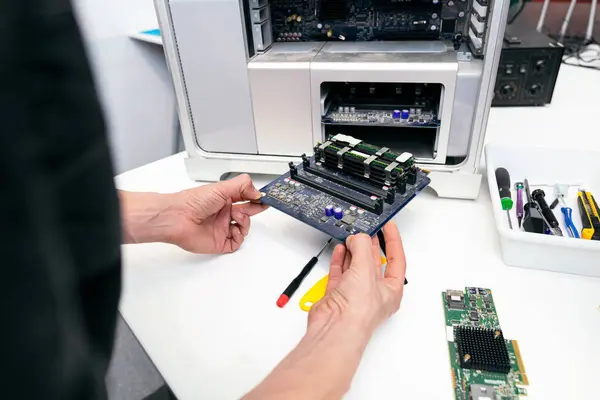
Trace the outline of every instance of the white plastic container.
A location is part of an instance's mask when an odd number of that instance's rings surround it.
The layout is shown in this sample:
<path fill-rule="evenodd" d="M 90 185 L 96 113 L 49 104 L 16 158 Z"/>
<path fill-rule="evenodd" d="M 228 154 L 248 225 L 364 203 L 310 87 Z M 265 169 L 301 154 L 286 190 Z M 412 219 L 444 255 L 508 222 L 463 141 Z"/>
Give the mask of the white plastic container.
<path fill-rule="evenodd" d="M 577 193 L 579 188 L 591 191 L 597 202 L 600 202 L 600 151 L 577 149 L 563 149 L 535 146 L 509 145 L 490 143 L 485 149 L 487 176 L 496 226 L 499 233 L 503 260 L 506 265 L 600 277 L 600 241 L 594 241 L 570 238 L 566 230 L 560 204 L 553 210 L 560 224 L 564 237 L 524 232 L 518 228 L 516 216 L 516 191 L 513 184 L 527 178 L 531 186 L 531 190 L 544 189 L 546 201 L 551 204 L 556 197 L 553 185 L 557 183 L 570 184 L 567 205 L 573 209 L 573 221 L 581 235 L 581 220 L 577 202 Z M 494 171 L 499 167 L 505 167 L 510 174 L 512 198 L 515 204 L 510 212 L 513 228 L 509 228 L 506 211 L 502 210 Z M 527 200 L 524 190 L 523 196 L 525 204 Z"/>

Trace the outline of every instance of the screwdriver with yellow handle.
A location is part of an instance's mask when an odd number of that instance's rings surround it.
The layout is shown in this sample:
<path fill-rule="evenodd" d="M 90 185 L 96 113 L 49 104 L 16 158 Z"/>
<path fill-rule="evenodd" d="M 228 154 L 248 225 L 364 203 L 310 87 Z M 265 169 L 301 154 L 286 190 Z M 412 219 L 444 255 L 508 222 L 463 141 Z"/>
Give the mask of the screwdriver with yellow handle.
<path fill-rule="evenodd" d="M 600 240 L 600 209 L 593 196 L 589 191 L 581 190 L 578 193 L 577 201 L 581 216 L 583 227 L 581 233 L 581 238 L 589 240 Z"/>

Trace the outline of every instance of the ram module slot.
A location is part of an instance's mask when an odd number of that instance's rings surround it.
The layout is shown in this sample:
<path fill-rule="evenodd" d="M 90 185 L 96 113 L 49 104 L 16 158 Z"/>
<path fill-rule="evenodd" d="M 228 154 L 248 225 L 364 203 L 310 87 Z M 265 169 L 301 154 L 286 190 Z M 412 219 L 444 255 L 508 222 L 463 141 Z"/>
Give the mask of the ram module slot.
<path fill-rule="evenodd" d="M 370 184 L 376 186 L 381 187 L 385 186 L 385 175 L 383 172 L 375 171 L 371 170 L 369 178 L 364 178 L 364 168 L 360 168 L 350 164 L 351 163 L 344 163 L 342 171 L 355 176 L 360 179 L 361 179 Z M 337 162 L 327 161 L 323 164 L 328 168 L 340 171 L 337 167 Z M 395 186 L 398 179 L 392 179 L 390 186 Z"/>
<path fill-rule="evenodd" d="M 369 178 L 364 178 L 365 169 L 362 167 L 354 165 L 351 163 L 344 163 L 343 167 L 343 171 L 355 176 L 360 179 L 362 179 L 369 183 L 380 187 L 384 185 L 385 179 L 385 173 L 380 171 L 371 170 L 369 174 Z M 334 170 L 339 170 L 337 162 L 330 160 L 326 160 L 323 165 Z"/>
<path fill-rule="evenodd" d="M 385 170 L 379 167 L 371 167 L 369 171 L 369 178 L 365 178 L 365 164 L 353 161 L 344 161 L 343 165 L 343 169 L 354 174 L 360 178 L 364 179 L 370 182 L 375 181 L 377 186 L 383 186 L 387 180 L 389 182 L 388 186 L 392 186 L 396 185 L 398 178 L 402 178 L 403 174 L 398 174 L 396 170 L 396 176 L 390 175 L 389 179 L 386 179 L 387 175 Z M 324 164 L 331 168 L 339 170 L 337 158 L 333 160 L 331 156 L 327 156 Z"/>
<path fill-rule="evenodd" d="M 364 160 L 360 160 L 352 158 L 343 158 L 343 164 L 348 164 L 356 167 L 363 172 L 365 168 Z M 384 175 L 385 175 L 386 171 L 385 170 L 389 165 L 378 163 L 374 161 L 370 163 L 370 171 Z M 338 164 L 338 159 L 336 154 L 326 153 L 324 158 L 326 162 Z M 396 167 L 394 170 L 397 176 L 402 176 L 405 171 L 401 169 L 399 171 Z"/>
<path fill-rule="evenodd" d="M 354 179 L 343 177 L 345 176 L 335 175 L 325 170 L 321 170 L 312 166 L 304 167 L 304 170 L 312 174 L 323 178 L 369 196 L 376 196 L 381 197 L 387 200 L 388 196 L 391 196 L 388 202 L 393 202 L 393 191 L 387 191 L 369 184 L 359 182 Z"/>
<path fill-rule="evenodd" d="M 349 193 L 333 187 L 328 186 L 327 183 L 322 181 L 322 178 L 316 177 L 322 182 L 317 182 L 316 179 L 307 173 L 300 174 L 295 170 L 290 169 L 290 177 L 296 181 L 342 200 L 379 215 L 383 212 L 383 202 L 381 198 L 373 200 L 361 194 L 360 196 L 355 196 Z"/>
<path fill-rule="evenodd" d="M 360 143 L 354 146 L 353 149 L 369 155 L 374 155 L 381 149 L 375 146 Z M 379 156 L 380 159 L 390 162 L 395 161 L 399 155 L 395 153 L 388 151 Z M 344 147 L 343 142 L 337 142 L 336 140 L 335 145 Z"/>
<path fill-rule="evenodd" d="M 353 149 L 358 151 L 369 155 L 373 155 L 377 153 L 382 148 L 364 143 L 359 143 L 354 146 Z M 394 162 L 401 155 L 391 151 L 387 151 L 382 154 L 378 159 L 384 160 L 390 162 Z M 331 140 L 336 148 L 340 149 L 347 146 L 345 142 L 335 140 Z M 414 158 L 411 158 L 410 160 L 404 163 L 400 163 L 401 167 L 407 168 L 414 164 Z"/>
<path fill-rule="evenodd" d="M 365 168 L 364 159 L 358 159 L 350 156 L 348 157 L 343 157 L 343 164 L 347 163 L 356 167 L 361 171 L 359 175 L 362 175 Z M 385 175 L 386 171 L 385 170 L 389 165 L 389 163 L 384 163 L 376 160 L 369 163 L 370 171 L 378 172 Z M 338 165 L 338 157 L 336 153 L 332 154 L 332 153 L 327 152 L 324 157 L 326 162 L 332 162 Z M 402 168 L 394 168 L 395 173 L 399 176 L 403 175 L 404 171 Z"/>
<path fill-rule="evenodd" d="M 368 179 L 364 177 L 364 169 L 360 168 L 360 169 L 353 166 L 349 163 L 344 163 L 342 171 L 363 180 L 369 184 L 382 187 L 385 186 L 396 188 L 400 194 L 404 194 L 406 191 L 406 186 L 410 179 L 410 171 L 397 178 L 392 178 L 389 186 L 386 182 L 384 174 L 377 171 L 370 170 L 370 176 Z M 330 160 L 322 164 L 324 167 L 339 171 L 337 167 L 337 163 Z M 412 176 L 413 180 L 411 184 L 415 183 L 417 174 L 415 170 L 410 170 L 414 172 Z"/>
<path fill-rule="evenodd" d="M 363 163 L 368 157 L 363 157 L 354 153 L 353 154 L 351 150 L 343 154 L 342 159 L 345 161 L 354 162 L 360 165 L 364 165 Z M 372 169 L 384 171 L 390 164 L 392 162 L 382 161 L 381 159 L 377 159 L 372 161 L 370 165 Z M 327 156 L 328 155 L 332 157 L 337 161 L 337 154 L 340 149 L 334 146 L 329 146 L 324 149 L 324 155 Z M 404 169 L 399 165 L 393 169 L 398 172 L 399 175 L 403 175 Z"/>
<path fill-rule="evenodd" d="M 397 185 L 399 179 L 392 179 L 389 185 L 386 183 L 386 179 L 384 174 L 376 172 L 371 171 L 369 178 L 364 178 L 364 169 L 359 169 L 354 166 L 348 164 L 344 164 L 342 171 L 346 173 L 364 181 L 372 185 L 380 187 L 386 186 L 393 187 Z M 340 171 L 336 166 L 338 165 L 327 161 L 324 165 L 325 167 Z"/>

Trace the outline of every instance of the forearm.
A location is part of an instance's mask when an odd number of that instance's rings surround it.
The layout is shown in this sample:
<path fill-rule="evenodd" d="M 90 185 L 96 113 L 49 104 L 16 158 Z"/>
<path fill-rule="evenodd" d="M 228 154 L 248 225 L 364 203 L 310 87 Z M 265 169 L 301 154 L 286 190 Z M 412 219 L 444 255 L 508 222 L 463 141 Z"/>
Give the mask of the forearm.
<path fill-rule="evenodd" d="M 135 192 L 119 191 L 121 207 L 121 214 L 123 230 L 123 244 L 138 243 L 163 242 L 172 243 L 177 233 L 178 226 L 177 222 L 179 215 L 183 213 L 182 208 L 177 205 L 183 202 L 176 196 L 182 196 L 181 193 L 165 194 L 142 192 Z"/>
<path fill-rule="evenodd" d="M 317 329 L 309 329 L 307 333 L 297 346 L 271 373 L 262 383 L 244 397 L 245 400 L 264 399 L 308 399 L 312 400 L 339 399 L 349 390 L 351 382 L 371 334 L 365 332 L 356 324 L 351 324 L 341 321 L 335 321 Z"/>

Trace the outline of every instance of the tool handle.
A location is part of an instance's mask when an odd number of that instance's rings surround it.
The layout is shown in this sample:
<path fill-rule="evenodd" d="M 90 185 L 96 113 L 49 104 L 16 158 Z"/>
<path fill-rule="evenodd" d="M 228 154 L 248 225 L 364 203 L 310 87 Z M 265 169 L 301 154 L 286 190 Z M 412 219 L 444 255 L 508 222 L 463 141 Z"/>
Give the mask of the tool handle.
<path fill-rule="evenodd" d="M 591 229 L 592 225 L 591 216 L 586 207 L 583 200 L 583 194 L 580 192 L 577 199 L 577 202 L 581 217 L 582 221 L 582 226 L 584 230 L 587 229 Z"/>
<path fill-rule="evenodd" d="M 546 207 L 541 207 L 542 214 L 551 228 L 558 228 L 560 225 L 556 217 L 551 209 L 546 205 Z"/>
<path fill-rule="evenodd" d="M 586 191 L 580 191 L 578 194 L 577 202 L 580 212 L 582 223 L 581 238 L 588 240 L 594 239 L 595 234 L 595 229 L 594 227 L 596 218 L 594 214 L 591 206 L 589 203 L 589 198 Z M 597 224 L 599 230 L 600 228 L 600 224 Z"/>
<path fill-rule="evenodd" d="M 532 201 L 525 204 L 524 208 L 525 212 L 525 216 L 522 223 L 523 229 L 527 232 L 543 234 L 545 229 L 545 223 L 541 213 L 536 203 Z"/>
<path fill-rule="evenodd" d="M 537 202 L 544 218 L 546 219 L 546 221 L 551 228 L 558 228 L 560 225 L 553 212 L 548 205 L 545 199 L 545 195 L 544 191 L 540 189 L 536 189 L 532 194 L 533 199 Z"/>
<path fill-rule="evenodd" d="M 318 258 L 315 256 L 316 257 L 312 257 L 302 270 L 299 275 L 294 280 L 298 279 L 301 281 L 304 279 L 316 264 L 318 262 Z"/>
<path fill-rule="evenodd" d="M 587 192 L 589 198 L 592 205 L 594 209 L 594 213 L 597 222 L 600 222 L 600 208 L 597 203 L 595 199 L 591 193 Z"/>
<path fill-rule="evenodd" d="M 524 213 L 523 196 L 523 189 L 518 187 L 517 192 L 517 204 L 516 213 L 517 217 L 523 217 Z"/>
<path fill-rule="evenodd" d="M 291 297 L 298 288 L 304 279 L 316 264 L 318 261 L 318 257 L 312 257 L 309 261 L 301 271 L 296 278 L 293 279 L 283 292 L 282 294 Z"/>
<path fill-rule="evenodd" d="M 592 235 L 592 240 L 596 240 L 600 241 L 600 208 L 597 203 L 595 199 L 591 193 L 587 192 L 588 198 L 592 207 L 592 211 L 594 215 L 594 217 L 592 220 L 592 225 L 594 228 L 594 232 Z"/>
<path fill-rule="evenodd" d="M 380 248 L 384 256 L 387 258 L 386 251 L 385 236 L 384 238 L 383 230 L 379 230 L 377 233 L 378 240 L 380 245 Z M 404 284 L 406 285 L 408 282 L 406 278 L 405 277 Z"/>
<path fill-rule="evenodd" d="M 510 210 L 512 207 L 512 202 L 510 188 L 510 176 L 508 172 L 505 168 L 500 167 L 495 170 L 495 174 L 497 182 L 499 193 L 502 203 L 502 208 L 505 210 Z"/>
<path fill-rule="evenodd" d="M 565 224 L 570 237 L 579 238 L 579 235 L 572 219 L 572 209 L 569 207 L 563 207 L 562 206 L 561 211 L 564 216 L 565 220 Z"/>

